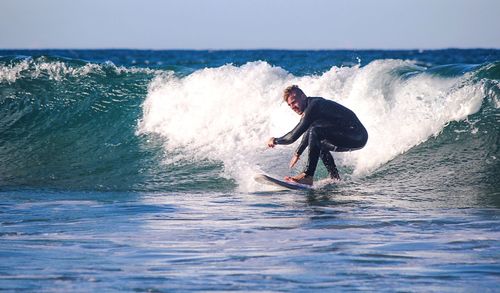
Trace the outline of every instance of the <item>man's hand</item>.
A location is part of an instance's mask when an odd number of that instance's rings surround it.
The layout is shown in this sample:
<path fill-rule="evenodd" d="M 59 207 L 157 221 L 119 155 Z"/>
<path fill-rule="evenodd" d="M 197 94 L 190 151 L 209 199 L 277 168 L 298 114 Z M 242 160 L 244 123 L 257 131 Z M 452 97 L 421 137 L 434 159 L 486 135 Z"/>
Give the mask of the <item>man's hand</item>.
<path fill-rule="evenodd" d="M 296 154 L 294 154 L 289 164 L 289 167 L 292 168 L 294 167 L 297 162 L 300 158 L 300 156 Z"/>
<path fill-rule="evenodd" d="M 268 141 L 267 145 L 269 146 L 267 147 L 274 148 L 276 144 L 275 143 L 275 139 L 276 138 L 272 137 L 268 140 Z"/>

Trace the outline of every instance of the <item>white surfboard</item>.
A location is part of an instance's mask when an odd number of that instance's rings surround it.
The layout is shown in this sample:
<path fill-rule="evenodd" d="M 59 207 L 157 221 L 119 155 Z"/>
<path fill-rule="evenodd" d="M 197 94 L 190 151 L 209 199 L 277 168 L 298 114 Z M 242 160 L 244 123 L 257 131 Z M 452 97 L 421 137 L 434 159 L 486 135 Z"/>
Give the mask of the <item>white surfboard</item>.
<path fill-rule="evenodd" d="M 263 184 L 276 186 L 281 187 L 288 189 L 295 190 L 312 190 L 313 188 L 312 186 L 303 184 L 286 181 L 281 180 L 277 179 L 265 174 L 258 174 L 253 177 L 255 181 Z"/>

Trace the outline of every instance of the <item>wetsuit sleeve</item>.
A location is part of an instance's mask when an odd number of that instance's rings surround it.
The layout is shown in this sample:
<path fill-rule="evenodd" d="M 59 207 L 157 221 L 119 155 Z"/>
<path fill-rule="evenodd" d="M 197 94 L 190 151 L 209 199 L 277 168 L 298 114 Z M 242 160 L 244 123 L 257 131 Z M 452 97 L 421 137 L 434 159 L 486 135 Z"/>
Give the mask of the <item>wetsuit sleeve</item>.
<path fill-rule="evenodd" d="M 278 144 L 285 145 L 290 144 L 296 141 L 311 125 L 313 121 L 313 116 L 314 116 L 312 112 L 314 109 L 314 105 L 309 105 L 312 107 L 308 107 L 304 113 L 303 117 L 302 118 L 296 126 L 290 132 L 283 136 L 275 139 L 275 143 Z"/>
<path fill-rule="evenodd" d="M 304 134 L 302 137 L 302 139 L 296 151 L 296 155 L 300 156 L 304 151 L 307 147 L 308 146 L 309 138 L 307 134 Z"/>

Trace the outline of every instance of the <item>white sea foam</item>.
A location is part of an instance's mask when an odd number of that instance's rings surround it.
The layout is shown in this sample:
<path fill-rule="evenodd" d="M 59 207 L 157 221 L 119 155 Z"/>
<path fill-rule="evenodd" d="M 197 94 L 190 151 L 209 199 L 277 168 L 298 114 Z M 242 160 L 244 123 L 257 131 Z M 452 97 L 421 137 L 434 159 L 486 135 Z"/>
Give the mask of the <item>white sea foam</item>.
<path fill-rule="evenodd" d="M 29 68 L 29 64 L 28 61 L 24 61 L 14 65 L 2 66 L 0 66 L 0 82 L 7 82 L 11 83 L 16 81 L 19 77 L 21 73 Z"/>
<path fill-rule="evenodd" d="M 334 100 L 352 109 L 368 129 L 369 139 L 365 148 L 356 152 L 334 154 L 340 165 L 351 167 L 355 176 L 361 176 L 371 172 L 383 164 L 416 145 L 439 133 L 449 121 L 465 119 L 469 115 L 479 110 L 483 97 L 481 87 L 467 82 L 468 76 L 456 78 L 441 78 L 423 73 L 415 74 L 411 77 L 402 78 L 399 70 L 413 68 L 417 73 L 420 69 L 410 62 L 398 60 L 379 60 L 362 67 L 358 66 L 338 68 L 334 67 L 323 74 L 297 77 L 278 67 L 274 67 L 264 62 L 251 62 L 239 67 L 231 65 L 200 70 L 186 77 L 165 76 L 156 78 L 149 86 L 148 95 L 143 106 L 143 117 L 139 124 L 139 133 L 154 133 L 163 136 L 167 153 L 176 153 L 176 159 L 204 160 L 208 159 L 223 162 L 225 176 L 235 179 L 242 190 L 255 189 L 251 174 L 260 171 L 283 175 L 298 171 L 287 170 L 288 162 L 295 146 L 278 146 L 274 149 L 266 149 L 265 144 L 269 137 L 283 135 L 295 126 L 299 119 L 281 100 L 282 90 L 288 85 L 297 84 L 310 96 L 320 96 Z"/>
<path fill-rule="evenodd" d="M 51 80 L 60 81 L 68 77 L 80 77 L 92 74 L 104 74 L 105 70 L 109 70 L 113 71 L 117 74 L 130 73 L 142 73 L 154 75 L 171 74 L 171 72 L 146 68 L 137 68 L 133 67 L 129 68 L 121 66 L 117 66 L 109 61 L 102 64 L 92 63 L 87 63 L 83 65 L 72 64 L 61 61 L 49 61 L 44 57 L 40 57 L 35 59 L 26 59 L 16 63 L 7 65 L 0 66 L 0 82 L 5 82 L 12 83 L 16 82 L 19 78 L 24 77 L 35 79 L 45 77 Z"/>

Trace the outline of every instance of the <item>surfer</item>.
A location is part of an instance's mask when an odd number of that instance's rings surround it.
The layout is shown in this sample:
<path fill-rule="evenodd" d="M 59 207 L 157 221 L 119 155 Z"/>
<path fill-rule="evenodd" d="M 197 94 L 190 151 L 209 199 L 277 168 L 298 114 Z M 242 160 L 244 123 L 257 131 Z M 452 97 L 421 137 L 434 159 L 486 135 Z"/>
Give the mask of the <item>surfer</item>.
<path fill-rule="evenodd" d="M 290 162 L 290 168 L 293 168 L 306 148 L 309 147 L 307 164 L 303 172 L 295 176 L 286 176 L 284 180 L 309 185 L 313 185 L 313 178 L 319 158 L 321 158 L 331 178 L 339 180 L 340 177 L 331 152 L 342 152 L 356 150 L 363 148 L 367 142 L 368 134 L 365 128 L 354 113 L 349 109 L 333 101 L 327 100 L 321 97 L 307 97 L 301 89 L 295 84 L 284 89 L 283 99 L 293 111 L 302 116 L 300 122 L 288 133 L 283 136 L 278 138 L 272 137 L 268 140 L 268 147 L 274 148 L 277 145 L 287 145 L 293 143 L 303 134 L 303 137 Z"/>

